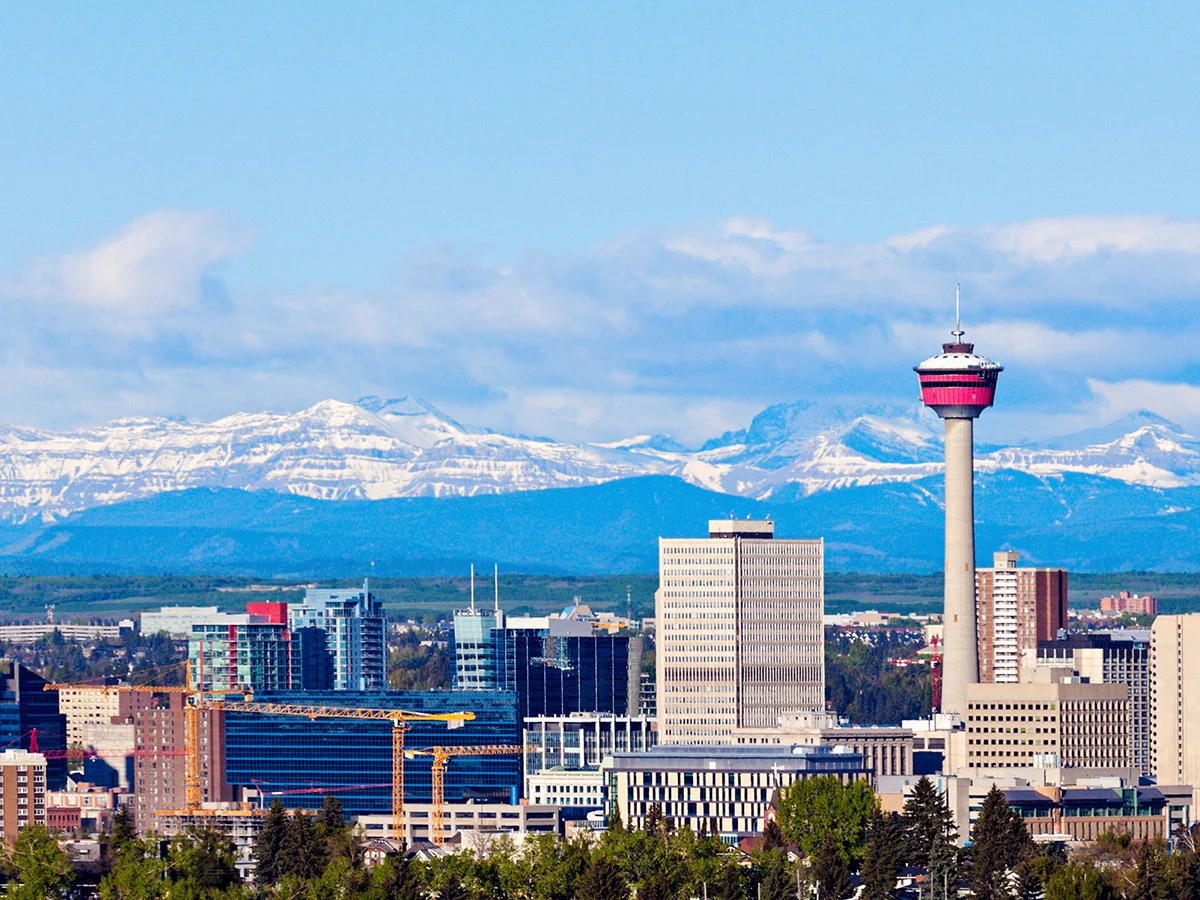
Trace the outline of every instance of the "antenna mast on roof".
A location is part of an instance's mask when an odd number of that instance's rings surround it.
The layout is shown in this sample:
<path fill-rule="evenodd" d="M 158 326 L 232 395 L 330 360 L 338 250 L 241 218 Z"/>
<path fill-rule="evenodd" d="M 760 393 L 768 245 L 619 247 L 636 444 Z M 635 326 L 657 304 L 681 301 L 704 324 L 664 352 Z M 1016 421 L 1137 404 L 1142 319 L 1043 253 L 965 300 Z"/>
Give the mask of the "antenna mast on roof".
<path fill-rule="evenodd" d="M 494 610 L 499 613 L 498 586 L 498 564 L 494 564 Z"/>
<path fill-rule="evenodd" d="M 956 314 L 956 325 L 955 329 L 952 333 L 958 343 L 961 343 L 962 338 L 965 333 L 961 327 L 960 304 L 960 283 L 956 281 L 956 296 L 955 300 Z"/>
<path fill-rule="evenodd" d="M 475 579 L 474 564 L 472 563 L 470 567 L 470 608 L 471 612 L 475 612 Z"/>

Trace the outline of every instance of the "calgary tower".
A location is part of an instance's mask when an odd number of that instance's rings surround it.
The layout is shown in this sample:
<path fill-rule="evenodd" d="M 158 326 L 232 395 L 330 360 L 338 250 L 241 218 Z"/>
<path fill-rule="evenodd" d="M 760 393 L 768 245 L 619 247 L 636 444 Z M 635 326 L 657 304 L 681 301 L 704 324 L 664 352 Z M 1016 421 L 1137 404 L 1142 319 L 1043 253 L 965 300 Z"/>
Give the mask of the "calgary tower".
<path fill-rule="evenodd" d="M 960 294 L 956 285 L 956 322 L 952 342 L 943 344 L 941 354 L 928 358 L 915 368 L 919 378 L 923 403 L 945 421 L 945 543 L 944 626 L 941 712 L 964 714 L 966 710 L 966 684 L 978 683 L 978 649 L 975 598 L 975 550 L 973 494 L 973 420 L 993 404 L 998 377 L 1004 367 L 974 353 L 974 344 L 964 342 L 960 321 Z"/>

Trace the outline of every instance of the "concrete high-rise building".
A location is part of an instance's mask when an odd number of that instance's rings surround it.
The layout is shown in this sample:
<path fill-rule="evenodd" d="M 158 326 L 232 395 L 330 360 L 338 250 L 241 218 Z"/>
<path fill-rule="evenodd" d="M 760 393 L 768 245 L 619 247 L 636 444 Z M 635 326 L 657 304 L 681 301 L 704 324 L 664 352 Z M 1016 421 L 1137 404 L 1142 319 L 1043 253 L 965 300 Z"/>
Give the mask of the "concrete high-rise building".
<path fill-rule="evenodd" d="M 1152 773 L 1160 784 L 1181 784 L 1200 785 L 1200 614 L 1157 616 L 1151 628 L 1151 741 Z"/>
<path fill-rule="evenodd" d="M 1018 567 L 1019 552 L 995 552 L 993 567 L 976 570 L 976 614 L 977 618 L 979 681 L 983 683 L 1017 683 L 1023 655 L 1035 653 L 1039 642 L 1053 640 L 1067 627 L 1068 575 L 1065 569 Z"/>
<path fill-rule="evenodd" d="M 332 660 L 332 686 L 334 690 L 367 691 L 383 691 L 387 688 L 386 620 L 381 603 L 370 593 L 368 581 L 360 590 L 307 589 L 303 603 L 290 605 L 288 609 L 288 625 L 293 632 L 310 627 L 324 631 L 326 651 Z"/>
<path fill-rule="evenodd" d="M 31 826 L 47 826 L 47 761 L 45 755 L 18 749 L 9 749 L 0 754 L 0 835 L 6 843 L 12 845 L 20 831 Z"/>
<path fill-rule="evenodd" d="M 945 510 L 944 627 L 941 712 L 965 713 L 967 685 L 979 682 L 975 600 L 975 548 L 973 491 L 973 420 L 993 404 L 998 377 L 1004 367 L 974 353 L 974 345 L 961 340 L 964 334 L 957 314 L 958 298 L 956 292 L 956 323 L 952 342 L 943 344 L 943 354 L 928 358 L 917 367 L 923 402 L 945 421 Z"/>
<path fill-rule="evenodd" d="M 135 765 L 133 813 L 136 827 L 142 833 L 161 830 L 160 812 L 179 810 L 185 808 L 186 792 L 185 730 L 184 699 L 180 694 L 161 695 L 146 693 L 129 694 L 138 753 Z M 200 713 L 199 753 L 201 802 L 228 802 L 234 800 L 234 790 L 226 783 L 224 712 L 205 710 Z"/>
<path fill-rule="evenodd" d="M 194 686 L 199 689 L 216 691 L 245 690 L 260 692 L 291 690 L 329 690 L 332 684 L 334 660 L 327 650 L 327 634 L 321 627 L 290 628 L 287 602 L 248 603 L 245 615 L 222 615 L 211 621 L 200 621 L 193 624 L 189 640 L 189 659 Z"/>
<path fill-rule="evenodd" d="M 823 540 L 775 540 L 773 521 L 710 520 L 708 538 L 659 539 L 660 586 L 656 593 L 657 707 L 662 743 L 717 743 L 731 739 L 735 729 L 774 727 L 783 713 L 824 710 L 823 601 Z"/>
<path fill-rule="evenodd" d="M 1062 639 L 1039 642 L 1037 653 L 1037 668 L 1063 668 L 1093 684 L 1124 684 L 1129 690 L 1130 761 L 1138 773 L 1148 774 L 1152 771 L 1151 748 L 1150 635 L 1149 630 L 1115 630 L 1106 632 L 1073 633 Z"/>
<path fill-rule="evenodd" d="M 1110 774 L 1129 770 L 1128 688 L 1118 684 L 1091 684 L 1072 679 L 1039 683 L 1007 684 L 977 684 L 969 686 L 963 718 L 966 726 L 966 759 L 963 763 L 967 769 L 1026 768 L 1067 768 L 1091 770 L 1096 774 Z"/>

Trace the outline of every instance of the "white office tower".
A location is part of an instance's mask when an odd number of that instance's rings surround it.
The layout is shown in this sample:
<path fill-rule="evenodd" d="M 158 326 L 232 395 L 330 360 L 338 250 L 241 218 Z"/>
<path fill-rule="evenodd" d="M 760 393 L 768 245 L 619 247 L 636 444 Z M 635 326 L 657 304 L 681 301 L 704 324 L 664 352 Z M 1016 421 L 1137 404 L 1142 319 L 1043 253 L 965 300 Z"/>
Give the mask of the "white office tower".
<path fill-rule="evenodd" d="M 1152 624 L 1150 649 L 1151 687 L 1151 751 L 1153 774 L 1160 785 L 1188 784 L 1195 786 L 1200 785 L 1200 614 L 1183 615 L 1159 615 Z"/>
<path fill-rule="evenodd" d="M 656 595 L 656 643 L 659 734 L 662 743 L 720 743 L 729 741 L 736 729 L 774 727 L 783 713 L 824 709 L 823 604 L 823 540 L 776 540 L 771 520 L 710 520 L 708 539 L 659 539 L 660 585 Z"/>

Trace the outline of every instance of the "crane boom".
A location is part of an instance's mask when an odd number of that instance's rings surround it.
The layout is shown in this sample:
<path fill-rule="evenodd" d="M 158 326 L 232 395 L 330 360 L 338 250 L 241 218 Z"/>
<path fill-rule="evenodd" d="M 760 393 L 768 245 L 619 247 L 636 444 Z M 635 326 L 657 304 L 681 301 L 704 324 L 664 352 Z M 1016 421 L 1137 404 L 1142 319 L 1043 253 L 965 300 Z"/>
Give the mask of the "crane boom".
<path fill-rule="evenodd" d="M 409 751 L 406 756 L 429 756 L 433 757 L 432 774 L 432 812 L 430 822 L 430 840 L 439 846 L 445 842 L 444 825 L 444 780 L 445 770 L 450 758 L 461 756 L 486 756 L 522 754 L 533 748 L 522 745 L 469 745 L 465 746 L 439 746 Z"/>
<path fill-rule="evenodd" d="M 473 712 L 430 713 L 400 710 L 346 707 L 312 706 L 251 701 L 239 702 L 206 699 L 199 695 L 188 709 L 203 709 L 271 715 L 287 715 L 304 717 L 314 721 L 318 718 L 329 718 L 392 722 L 392 816 L 391 829 L 393 839 L 400 840 L 404 829 L 404 765 L 405 755 L 404 740 L 409 721 L 442 722 L 453 730 L 476 718 Z"/>

